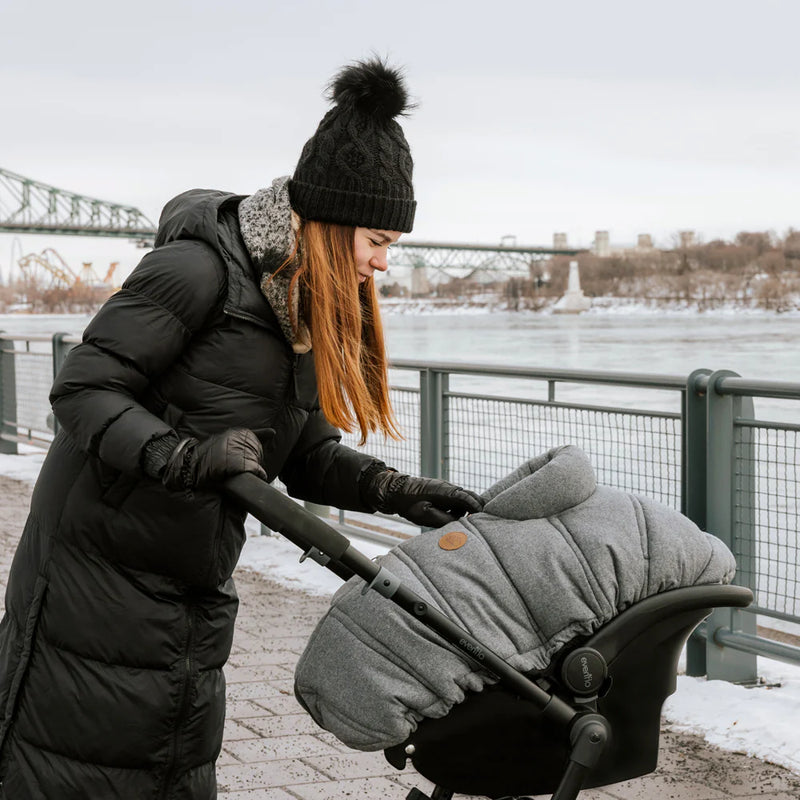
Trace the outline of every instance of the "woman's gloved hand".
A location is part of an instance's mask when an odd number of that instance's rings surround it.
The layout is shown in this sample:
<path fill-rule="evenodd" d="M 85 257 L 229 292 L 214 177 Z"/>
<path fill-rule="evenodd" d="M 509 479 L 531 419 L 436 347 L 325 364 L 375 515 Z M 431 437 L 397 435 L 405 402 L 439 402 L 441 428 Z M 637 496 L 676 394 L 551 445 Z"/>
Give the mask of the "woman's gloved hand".
<path fill-rule="evenodd" d="M 194 437 L 181 440 L 170 456 L 162 473 L 162 482 L 168 489 L 189 491 L 211 487 L 235 475 L 247 472 L 253 473 L 267 481 L 267 475 L 261 464 L 263 453 L 261 442 L 251 430 L 242 428 L 229 430 L 200 441 Z"/>
<path fill-rule="evenodd" d="M 416 477 L 385 469 L 370 475 L 362 488 L 363 499 L 377 511 L 389 514 L 398 514 L 415 524 L 427 527 L 440 527 L 468 513 L 480 512 L 484 504 L 477 494 L 439 479 Z"/>

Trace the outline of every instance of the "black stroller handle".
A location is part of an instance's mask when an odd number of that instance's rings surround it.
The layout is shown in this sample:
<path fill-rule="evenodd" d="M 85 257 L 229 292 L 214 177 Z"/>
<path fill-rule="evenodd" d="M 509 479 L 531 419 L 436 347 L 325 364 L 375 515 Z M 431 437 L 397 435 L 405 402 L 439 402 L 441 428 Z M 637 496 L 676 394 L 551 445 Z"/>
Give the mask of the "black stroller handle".
<path fill-rule="evenodd" d="M 587 714 L 575 709 L 559 697 L 546 691 L 521 673 L 409 588 L 403 585 L 397 577 L 358 551 L 347 538 L 293 500 L 254 474 L 242 473 L 226 480 L 223 486 L 226 495 L 272 530 L 279 532 L 304 551 L 301 561 L 309 557 L 344 579 L 357 575 L 366 582 L 363 592 L 374 590 L 398 605 L 516 693 L 540 709 L 544 718 L 561 727 L 572 740 L 572 754 L 570 766 L 562 784 L 553 796 L 553 800 L 570 800 L 577 796 L 583 775 L 599 761 L 607 739 L 606 723 L 602 715 L 590 714 L 592 725 L 572 724 Z"/>
<path fill-rule="evenodd" d="M 280 533 L 304 551 L 303 559 L 310 557 L 345 580 L 356 574 L 341 563 L 342 556 L 351 546 L 347 538 L 283 493 L 252 473 L 242 473 L 226 480 L 224 487 L 225 493 L 241 507 L 272 530 Z"/>

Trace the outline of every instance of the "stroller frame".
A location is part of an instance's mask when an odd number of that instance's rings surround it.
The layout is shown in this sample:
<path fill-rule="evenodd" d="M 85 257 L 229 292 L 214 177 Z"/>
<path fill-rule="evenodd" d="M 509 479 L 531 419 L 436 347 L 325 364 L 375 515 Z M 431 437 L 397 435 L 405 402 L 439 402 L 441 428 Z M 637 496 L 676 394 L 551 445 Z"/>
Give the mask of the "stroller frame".
<path fill-rule="evenodd" d="M 567 758 L 551 800 L 574 800 L 602 761 L 612 736 L 610 721 L 597 710 L 597 699 L 607 687 L 607 662 L 594 637 L 558 658 L 558 675 L 528 676 L 520 672 L 401 582 L 399 578 L 358 551 L 347 538 L 278 490 L 252 474 L 240 474 L 225 482 L 225 491 L 229 498 L 270 528 L 281 533 L 303 551 L 300 561 L 310 558 L 345 580 L 356 574 L 366 582 L 362 592 L 375 591 L 395 603 L 497 679 L 505 695 L 519 700 L 533 710 L 548 730 L 559 732 Z M 597 631 L 602 643 L 613 644 L 619 637 L 617 621 L 626 615 L 633 618 L 633 628 L 644 629 L 653 621 L 648 613 L 634 612 L 638 607 L 649 603 L 663 618 L 669 613 L 683 614 L 676 627 L 684 642 L 698 622 L 717 605 L 746 607 L 754 598 L 748 588 L 734 586 L 715 586 L 672 590 L 641 601 Z M 401 769 L 410 756 L 417 770 L 427 777 L 424 769 L 414 759 L 416 745 L 404 743 L 387 750 L 385 755 L 391 764 Z M 429 800 L 451 800 L 454 790 L 438 783 Z M 643 774 L 656 766 L 653 762 L 619 778 L 612 769 L 610 783 Z M 417 789 L 412 789 L 407 800 L 427 800 L 427 796 Z M 664 595 L 680 595 L 678 602 L 665 604 Z M 712 601 L 708 592 L 709 588 L 718 589 Z M 525 792 L 539 795 L 539 790 Z M 440 720 L 424 720 L 433 724 Z M 593 786 L 606 784 L 591 782 Z"/>

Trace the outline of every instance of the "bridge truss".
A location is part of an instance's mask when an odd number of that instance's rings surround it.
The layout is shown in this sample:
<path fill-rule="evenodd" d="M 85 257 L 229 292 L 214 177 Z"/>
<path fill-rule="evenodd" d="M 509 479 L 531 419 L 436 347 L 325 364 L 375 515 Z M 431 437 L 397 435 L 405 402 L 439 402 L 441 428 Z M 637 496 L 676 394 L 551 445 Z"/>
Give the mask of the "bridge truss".
<path fill-rule="evenodd" d="M 131 238 L 151 244 L 155 233 L 155 225 L 140 211 L 134 207 L 109 202 L 65 191 L 0 168 L 0 233 L 58 234 Z"/>
<path fill-rule="evenodd" d="M 528 275 L 538 262 L 548 260 L 555 256 L 573 256 L 585 251 L 581 249 L 565 249 L 501 244 L 495 245 L 402 241 L 391 247 L 389 254 L 389 267 L 412 270 L 424 268 L 436 271 L 452 278 L 465 277 L 476 272 L 497 272 L 509 275 Z"/>

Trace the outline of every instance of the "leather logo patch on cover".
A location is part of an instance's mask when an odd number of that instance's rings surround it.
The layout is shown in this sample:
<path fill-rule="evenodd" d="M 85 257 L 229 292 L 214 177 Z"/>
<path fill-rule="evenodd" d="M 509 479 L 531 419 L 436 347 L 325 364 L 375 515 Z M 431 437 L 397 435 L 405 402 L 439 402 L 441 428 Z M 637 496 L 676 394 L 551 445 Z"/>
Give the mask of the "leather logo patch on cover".
<path fill-rule="evenodd" d="M 441 536 L 438 543 L 439 547 L 444 550 L 455 550 L 460 548 L 466 543 L 468 538 L 465 532 L 459 531 L 451 531 Z"/>

